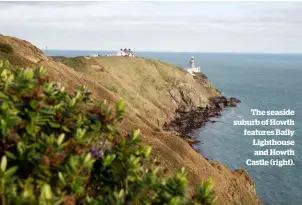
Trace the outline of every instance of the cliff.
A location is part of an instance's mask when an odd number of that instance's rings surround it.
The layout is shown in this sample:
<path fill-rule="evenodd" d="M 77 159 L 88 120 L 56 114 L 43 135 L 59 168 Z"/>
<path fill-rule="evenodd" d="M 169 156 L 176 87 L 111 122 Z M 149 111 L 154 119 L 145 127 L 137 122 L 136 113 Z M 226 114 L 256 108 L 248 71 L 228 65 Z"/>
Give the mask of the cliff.
<path fill-rule="evenodd" d="M 0 45 L 9 45 L 12 49 L 0 49 L 0 59 L 8 59 L 13 64 L 24 67 L 40 65 L 48 69 L 49 77 L 54 81 L 59 82 L 71 92 L 83 84 L 88 86 L 93 94 L 93 98 L 100 100 L 106 99 L 110 104 L 121 98 L 125 100 L 128 108 L 126 117 L 121 126 L 122 131 L 126 132 L 134 128 L 140 128 L 143 135 L 143 143 L 150 145 L 152 149 L 152 155 L 156 158 L 172 173 L 184 166 L 188 171 L 191 190 L 203 180 L 211 177 L 215 183 L 215 188 L 218 198 L 217 204 L 242 204 L 246 205 L 253 204 L 261 204 L 256 194 L 254 183 L 243 169 L 233 171 L 216 162 L 209 162 L 191 148 L 189 144 L 183 139 L 170 132 L 161 130 L 165 122 L 169 122 L 175 118 L 175 112 L 177 108 L 183 111 L 189 111 L 210 105 L 210 98 L 217 97 L 221 95 L 212 85 L 209 80 L 202 76 L 197 80 L 180 68 L 156 60 L 139 58 L 103 57 L 91 58 L 87 57 L 65 58 L 52 58 L 44 56 L 40 50 L 26 41 L 6 36 L 0 36 Z"/>

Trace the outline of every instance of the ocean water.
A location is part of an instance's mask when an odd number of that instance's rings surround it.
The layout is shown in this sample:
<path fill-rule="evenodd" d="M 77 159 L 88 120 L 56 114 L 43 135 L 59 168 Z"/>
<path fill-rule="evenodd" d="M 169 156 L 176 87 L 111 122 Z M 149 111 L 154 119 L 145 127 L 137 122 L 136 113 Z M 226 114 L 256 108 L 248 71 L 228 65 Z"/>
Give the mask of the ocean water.
<path fill-rule="evenodd" d="M 187 67 L 189 57 L 194 55 L 196 63 L 212 82 L 215 87 L 228 97 L 234 96 L 239 98 L 242 102 L 237 108 L 228 108 L 223 111 L 223 115 L 217 119 L 218 123 L 209 123 L 204 127 L 195 131 L 195 135 L 201 140 L 200 144 L 196 145 L 202 155 L 212 160 L 218 161 L 232 169 L 245 168 L 256 184 L 257 193 L 264 205 L 302 205 L 302 100 L 302 55 L 288 54 L 237 54 L 215 53 L 168 53 L 146 52 L 137 52 L 138 56 L 157 59 L 179 66 Z M 295 121 L 295 126 L 279 126 L 278 128 L 283 129 L 288 128 L 296 131 L 293 137 L 283 136 L 244 136 L 243 133 L 244 128 L 249 130 L 256 129 L 273 129 L 278 127 L 252 126 L 233 126 L 233 121 L 242 119 L 265 119 L 268 117 L 256 117 L 251 115 L 250 109 L 273 110 L 291 109 L 295 111 L 295 116 L 276 116 L 275 119 L 291 119 Z M 293 148 L 295 152 L 295 156 L 282 157 L 262 157 L 253 155 L 254 150 L 263 150 L 264 148 L 252 146 L 252 138 L 259 139 L 281 139 L 285 140 L 290 139 L 295 140 L 296 145 Z M 247 166 L 245 162 L 248 159 L 262 159 L 278 158 L 292 158 L 296 166 Z M 62 55 L 67 56 L 88 55 L 93 53 L 97 53 L 103 55 L 109 53 L 104 51 L 95 52 L 89 51 L 48 51 L 48 55 Z M 277 149 L 288 149 L 285 147 L 274 147 Z"/>

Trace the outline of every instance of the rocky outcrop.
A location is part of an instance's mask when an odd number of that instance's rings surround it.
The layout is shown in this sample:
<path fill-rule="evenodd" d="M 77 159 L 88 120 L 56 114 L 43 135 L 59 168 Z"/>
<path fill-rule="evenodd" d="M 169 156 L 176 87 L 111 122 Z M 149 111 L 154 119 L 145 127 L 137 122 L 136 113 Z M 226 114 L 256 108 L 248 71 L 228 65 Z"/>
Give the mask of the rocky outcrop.
<path fill-rule="evenodd" d="M 188 112 L 191 110 L 195 110 L 201 103 L 197 93 L 196 93 L 191 89 L 189 89 L 185 87 L 181 87 L 179 88 L 172 88 L 169 92 L 172 98 L 173 103 L 177 106 L 178 109 L 183 111 Z"/>
<path fill-rule="evenodd" d="M 227 107 L 236 107 L 238 103 L 242 102 L 238 99 L 234 97 L 232 97 L 229 99 L 228 99 L 224 96 L 216 96 L 218 97 L 214 97 L 210 99 L 213 105 L 214 105 L 218 108 L 224 109 L 222 108 Z"/>
<path fill-rule="evenodd" d="M 221 111 L 226 107 L 233 107 L 238 105 L 236 104 L 242 102 L 238 99 L 233 97 L 228 100 L 225 96 L 219 96 L 210 99 L 210 104 L 205 107 L 196 107 L 193 109 L 186 110 L 182 109 L 177 109 L 175 117 L 172 121 L 164 123 L 163 129 L 168 131 L 172 131 L 177 133 L 181 136 L 187 140 L 190 145 L 199 142 L 197 139 L 192 139 L 190 135 L 191 131 L 199 128 L 205 125 L 205 123 L 211 121 L 209 122 L 214 123 L 217 121 L 211 119 L 212 117 L 216 117 L 221 115 Z"/>
<path fill-rule="evenodd" d="M 210 122 L 215 123 L 216 121 L 209 119 L 221 115 L 221 111 L 226 107 L 235 107 L 241 102 L 239 99 L 232 97 L 228 100 L 227 97 L 221 95 L 221 93 L 214 88 L 211 83 L 208 79 L 206 75 L 202 73 L 195 73 L 194 80 L 201 85 L 211 90 L 216 90 L 218 94 L 214 97 L 210 97 L 208 104 L 204 106 L 200 106 L 201 103 L 199 99 L 200 93 L 198 93 L 192 88 L 187 85 L 182 83 L 173 87 L 169 91 L 173 102 L 177 107 L 174 118 L 168 122 L 164 122 L 163 129 L 167 131 L 172 131 L 176 133 L 187 141 L 191 145 L 200 141 L 190 137 L 190 133 L 191 131 L 199 128 L 205 125 L 206 122 Z"/>

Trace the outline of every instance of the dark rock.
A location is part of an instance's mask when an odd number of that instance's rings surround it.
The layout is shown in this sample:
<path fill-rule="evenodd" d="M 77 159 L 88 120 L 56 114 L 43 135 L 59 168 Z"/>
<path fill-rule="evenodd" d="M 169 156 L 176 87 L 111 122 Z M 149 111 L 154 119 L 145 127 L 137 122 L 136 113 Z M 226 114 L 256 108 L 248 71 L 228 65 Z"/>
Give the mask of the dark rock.
<path fill-rule="evenodd" d="M 209 100 L 217 107 L 219 107 L 219 103 L 220 105 L 221 103 L 225 105 L 227 105 L 227 101 L 228 101 L 226 97 L 224 96 L 217 96 L 219 97 L 214 97 Z"/>
<path fill-rule="evenodd" d="M 228 100 L 233 101 L 237 103 L 241 103 L 241 100 L 240 100 L 236 98 L 232 97 Z"/>
<path fill-rule="evenodd" d="M 192 131 L 202 127 L 209 121 L 212 123 L 218 122 L 214 120 L 209 119 L 213 117 L 221 116 L 221 111 L 226 107 L 234 107 L 238 105 L 236 104 L 242 102 L 238 99 L 233 97 L 228 100 L 225 96 L 219 96 L 210 99 L 210 105 L 205 107 L 198 107 L 194 109 L 189 109 L 188 110 L 189 106 L 180 106 L 175 112 L 175 118 L 170 122 L 163 125 L 163 130 L 170 131 L 175 131 L 181 136 L 191 145 L 200 142 L 196 139 L 189 137 Z M 169 93 L 174 97 L 175 101 L 180 100 L 180 95 L 185 102 L 183 93 L 174 91 Z M 186 103 L 191 103 L 187 101 Z"/>
<path fill-rule="evenodd" d="M 218 107 L 222 109 L 225 107 L 224 103 L 218 103 Z"/>
<path fill-rule="evenodd" d="M 242 102 L 238 99 L 233 97 L 231 97 L 228 102 L 228 106 L 232 107 L 236 107 L 238 105 L 236 104 Z"/>

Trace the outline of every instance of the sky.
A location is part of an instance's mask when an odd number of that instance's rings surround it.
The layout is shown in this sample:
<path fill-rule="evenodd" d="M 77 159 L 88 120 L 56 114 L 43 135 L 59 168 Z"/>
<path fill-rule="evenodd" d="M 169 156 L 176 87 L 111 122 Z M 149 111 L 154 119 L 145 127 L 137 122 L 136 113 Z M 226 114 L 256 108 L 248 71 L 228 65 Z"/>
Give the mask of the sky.
<path fill-rule="evenodd" d="M 122 48 L 130 48 L 135 51 L 209 52 L 288 53 L 302 53 L 302 2 L 195 2 L 106 2 L 0 2 L 0 33 L 20 38 L 28 41 L 40 48 L 56 49 L 65 50 L 118 50 Z"/>

